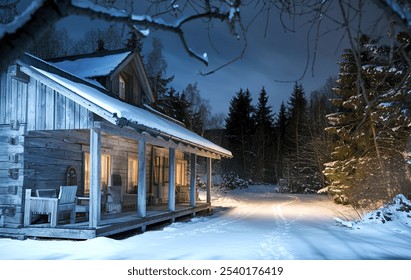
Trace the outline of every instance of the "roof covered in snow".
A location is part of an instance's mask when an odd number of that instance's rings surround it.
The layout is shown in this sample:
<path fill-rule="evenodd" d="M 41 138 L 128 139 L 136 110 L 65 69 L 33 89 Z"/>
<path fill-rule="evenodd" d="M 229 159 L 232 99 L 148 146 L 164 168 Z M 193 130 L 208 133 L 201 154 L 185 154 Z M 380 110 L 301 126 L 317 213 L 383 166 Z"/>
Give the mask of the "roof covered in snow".
<path fill-rule="evenodd" d="M 64 71 L 51 64 L 30 55 L 26 55 L 20 61 L 29 71 L 36 74 L 40 77 L 50 80 L 75 94 L 82 104 L 87 104 L 87 109 L 99 115 L 111 123 L 118 124 L 120 120 L 122 124 L 126 123 L 133 128 L 139 127 L 178 142 L 197 147 L 224 157 L 232 157 L 231 152 L 189 130 L 175 122 L 160 115 L 121 101 L 106 94 L 104 89 L 97 87 L 82 77 L 79 77 L 68 71 L 67 67 Z M 67 97 L 73 99 L 72 95 Z M 116 55 L 115 58 L 121 58 Z"/>
<path fill-rule="evenodd" d="M 128 56 L 133 53 L 130 51 L 124 51 L 117 53 L 113 53 L 102 55 L 97 55 L 90 57 L 79 56 L 68 59 L 62 61 L 50 63 L 61 69 L 73 74 L 74 75 L 81 78 L 89 78 L 103 76 L 107 76 L 111 74 Z"/>

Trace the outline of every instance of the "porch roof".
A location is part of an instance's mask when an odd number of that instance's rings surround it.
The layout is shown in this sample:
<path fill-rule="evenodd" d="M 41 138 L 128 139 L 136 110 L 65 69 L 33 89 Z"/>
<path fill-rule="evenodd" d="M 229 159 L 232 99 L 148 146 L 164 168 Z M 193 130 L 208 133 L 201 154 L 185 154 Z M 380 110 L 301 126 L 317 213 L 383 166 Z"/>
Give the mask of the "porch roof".
<path fill-rule="evenodd" d="M 154 137 L 161 137 L 166 140 L 170 140 L 201 149 L 214 154 L 224 157 L 232 157 L 231 152 L 208 140 L 178 124 L 160 115 L 126 103 L 107 95 L 105 90 L 98 87 L 94 86 L 84 79 L 63 71 L 57 67 L 30 55 L 26 55 L 26 57 L 20 60 L 20 64 L 24 67 L 23 71 L 30 75 L 36 76 L 35 78 L 47 83 L 50 87 L 57 85 L 54 89 L 58 91 L 62 87 L 67 91 L 71 93 L 67 97 L 113 124 L 121 127 L 128 126 L 142 133 L 147 133 Z M 34 59 L 36 63 L 29 63 Z"/>

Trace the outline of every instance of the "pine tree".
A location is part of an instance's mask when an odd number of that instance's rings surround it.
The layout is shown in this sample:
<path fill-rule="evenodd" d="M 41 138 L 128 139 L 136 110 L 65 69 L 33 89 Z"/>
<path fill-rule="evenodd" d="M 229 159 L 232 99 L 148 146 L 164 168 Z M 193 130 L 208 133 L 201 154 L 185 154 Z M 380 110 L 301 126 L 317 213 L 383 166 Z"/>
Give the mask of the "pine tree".
<path fill-rule="evenodd" d="M 318 181 L 318 175 L 316 170 L 312 161 L 314 157 L 313 150 L 310 146 L 309 122 L 308 113 L 308 104 L 302 84 L 295 84 L 292 94 L 289 101 L 289 117 L 288 124 L 285 131 L 285 151 L 283 172 L 285 173 L 285 179 L 287 180 L 288 186 L 291 192 L 311 192 L 319 188 Z"/>
<path fill-rule="evenodd" d="M 241 177 L 249 179 L 254 170 L 253 164 L 255 157 L 252 150 L 252 137 L 255 127 L 253 117 L 254 108 L 252 105 L 252 100 L 251 95 L 248 89 L 244 91 L 241 88 L 232 99 L 230 102 L 230 106 L 228 115 L 226 119 L 226 133 L 225 135 L 229 144 L 229 148 L 233 154 L 233 159 L 230 160 L 229 167 L 232 171 L 238 172 Z"/>
<path fill-rule="evenodd" d="M 47 33 L 42 36 L 41 40 L 30 48 L 29 52 L 34 55 L 43 59 L 49 59 L 63 56 L 68 55 L 72 51 L 72 47 L 70 38 L 66 29 L 57 29 L 53 26 Z"/>
<path fill-rule="evenodd" d="M 366 150 L 370 150 L 370 140 L 372 135 L 370 130 L 369 118 L 365 118 L 366 102 L 360 91 L 360 85 L 357 79 L 357 72 L 362 71 L 362 67 L 357 65 L 355 54 L 352 50 L 348 49 L 340 56 L 344 59 L 340 64 L 340 73 L 337 81 L 338 85 L 335 89 L 336 94 L 336 98 L 332 100 L 338 111 L 327 116 L 328 120 L 331 125 L 327 130 L 336 138 L 332 156 L 333 161 L 326 164 L 325 174 L 331 182 L 329 189 L 335 201 L 346 204 L 353 200 L 352 195 L 349 194 L 349 189 L 354 186 L 355 181 L 359 182 L 362 174 L 368 173 L 363 170 L 358 170 L 359 162 L 367 158 L 360 159 L 366 152 Z M 370 56 L 366 48 L 365 44 L 370 42 L 367 38 L 363 37 L 359 42 L 359 46 L 358 55 L 366 65 L 371 65 Z M 364 83 L 366 82 L 364 74 L 363 75 Z M 373 164 L 372 168 L 376 167 Z"/>
<path fill-rule="evenodd" d="M 403 83 L 404 87 L 398 87 L 401 81 L 410 79 L 404 75 L 409 67 L 404 59 L 391 59 L 391 51 L 395 52 L 394 58 L 399 55 L 397 48 L 391 49 L 387 46 L 379 45 L 377 41 L 363 34 L 358 40 L 358 50 L 346 50 L 342 55 L 343 60 L 340 65 L 340 71 L 336 93 L 337 97 L 332 101 L 338 107 L 338 112 L 327 116 L 331 126 L 327 129 L 335 139 L 335 147 L 332 153 L 333 161 L 326 164 L 325 174 L 331 181 L 329 189 L 335 200 L 342 203 L 350 203 L 357 208 L 366 207 L 375 203 L 385 202 L 407 185 L 405 163 L 401 155 L 406 151 L 407 129 L 409 121 L 408 110 L 410 103 L 407 93 L 409 89 L 408 83 Z"/>
<path fill-rule="evenodd" d="M 255 165 L 254 180 L 264 182 L 273 182 L 275 177 L 273 166 L 273 153 L 272 153 L 274 144 L 273 141 L 273 127 L 274 117 L 271 106 L 268 105 L 268 96 L 264 87 L 263 87 L 260 93 L 257 106 L 256 105 L 254 118 L 255 124 L 255 131 L 253 144 L 255 151 L 256 158 Z"/>
<path fill-rule="evenodd" d="M 326 116 L 336 111 L 336 109 L 332 104 L 330 100 L 334 98 L 334 89 L 336 86 L 337 77 L 329 77 L 326 82 L 325 85 L 311 93 L 309 105 L 309 131 L 310 137 L 309 144 L 313 151 L 312 165 L 318 175 L 319 183 L 321 188 L 326 187 L 326 178 L 322 176 L 324 169 L 324 163 L 329 162 L 331 159 L 332 143 L 330 135 L 325 130 L 328 126 L 328 124 Z"/>
<path fill-rule="evenodd" d="M 287 108 L 284 102 L 282 102 L 279 111 L 278 116 L 276 120 L 274 125 L 275 141 L 274 154 L 275 158 L 274 162 L 275 162 L 274 166 L 275 170 L 276 180 L 279 184 L 281 179 L 284 179 L 284 175 L 283 171 L 285 148 L 286 147 L 285 142 L 285 138 L 286 128 L 288 124 L 288 117 Z"/>
<path fill-rule="evenodd" d="M 190 118 L 190 105 L 186 98 L 184 94 L 185 93 L 181 94 L 172 87 L 163 95 L 163 97 L 156 102 L 156 107 L 159 111 L 176 120 L 179 121 L 185 125 L 189 124 Z"/>
<path fill-rule="evenodd" d="M 129 34 L 129 38 L 127 40 L 126 45 L 125 43 L 126 48 L 127 48 L 134 51 L 134 50 L 140 54 L 141 54 L 143 48 L 143 44 L 142 39 L 140 34 L 134 31 L 130 31 L 128 34 Z"/>
<path fill-rule="evenodd" d="M 152 45 L 152 51 L 148 54 L 147 58 L 147 62 L 145 64 L 146 71 L 149 82 L 154 95 L 157 99 L 161 99 L 167 91 L 167 87 L 169 83 L 173 80 L 174 76 L 167 78 L 163 77 L 166 75 L 167 63 L 162 53 L 163 46 L 160 40 L 156 38 L 153 38 Z"/>
<path fill-rule="evenodd" d="M 200 90 L 198 87 L 197 82 L 193 84 L 189 83 L 183 93 L 189 104 L 189 119 L 187 124 L 186 124 L 189 129 L 195 132 L 200 135 L 203 135 L 207 121 L 210 116 L 210 107 L 209 102 L 201 97 Z"/>

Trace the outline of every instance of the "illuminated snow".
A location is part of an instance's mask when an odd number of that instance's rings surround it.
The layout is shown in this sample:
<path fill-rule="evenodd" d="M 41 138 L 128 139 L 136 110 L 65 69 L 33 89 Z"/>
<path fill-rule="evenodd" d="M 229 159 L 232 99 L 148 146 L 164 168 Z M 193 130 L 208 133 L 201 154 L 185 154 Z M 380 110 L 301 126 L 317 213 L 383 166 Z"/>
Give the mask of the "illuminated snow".
<path fill-rule="evenodd" d="M 118 240 L 102 237 L 86 241 L 45 241 L 0 239 L 0 259 L 143 259 L 149 260 L 162 259 L 223 259 L 227 260 L 246 259 L 260 260 L 269 259 L 355 259 L 411 259 L 411 230 L 408 218 L 401 218 L 385 223 L 352 223 L 346 220 L 354 219 L 356 215 L 351 207 L 333 204 L 325 195 L 301 195 L 276 193 L 274 186 L 255 186 L 226 193 L 214 191 L 212 196 L 214 208 L 213 215 L 207 216 L 198 216 L 186 222 L 177 222 L 168 226 L 161 230 L 151 231 L 122 240 Z M 335 220 L 335 217 L 347 224 L 352 224 L 352 229 Z M 203 192 L 200 197 L 205 199 Z"/>

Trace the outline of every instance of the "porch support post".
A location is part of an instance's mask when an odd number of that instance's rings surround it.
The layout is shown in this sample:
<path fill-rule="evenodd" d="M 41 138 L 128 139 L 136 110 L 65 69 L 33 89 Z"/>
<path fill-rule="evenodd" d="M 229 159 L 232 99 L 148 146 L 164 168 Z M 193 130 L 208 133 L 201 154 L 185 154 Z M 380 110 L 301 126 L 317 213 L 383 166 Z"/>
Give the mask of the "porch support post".
<path fill-rule="evenodd" d="M 138 144 L 138 187 L 137 204 L 137 208 L 138 216 L 141 217 L 146 217 L 146 162 L 146 145 L 145 141 L 141 140 Z"/>
<path fill-rule="evenodd" d="M 190 167 L 190 205 L 191 207 L 195 207 L 196 201 L 196 169 L 197 155 L 193 153 L 191 154 Z"/>
<path fill-rule="evenodd" d="M 207 189 L 207 200 L 206 198 L 207 203 L 211 203 L 211 194 L 212 176 L 212 171 L 211 158 L 207 158 L 207 171 L 206 169 L 207 175 L 206 173 L 207 179 L 206 185 Z"/>
<path fill-rule="evenodd" d="M 101 132 L 99 128 L 91 128 L 90 131 L 90 191 L 89 220 L 89 224 L 90 228 L 95 228 L 100 225 L 101 211 L 101 162 Z"/>
<path fill-rule="evenodd" d="M 168 207 L 169 211 L 175 211 L 175 167 L 176 163 L 175 154 L 175 149 L 170 147 L 169 152 L 169 188 L 168 193 L 169 197 L 168 202 Z"/>

